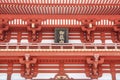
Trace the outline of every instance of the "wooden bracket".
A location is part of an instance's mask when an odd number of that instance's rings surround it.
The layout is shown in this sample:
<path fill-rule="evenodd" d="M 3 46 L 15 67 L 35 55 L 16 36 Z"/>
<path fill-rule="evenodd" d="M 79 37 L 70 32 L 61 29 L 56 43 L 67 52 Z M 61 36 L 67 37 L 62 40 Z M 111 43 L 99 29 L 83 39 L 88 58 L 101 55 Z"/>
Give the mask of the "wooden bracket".
<path fill-rule="evenodd" d="M 117 40 L 115 41 L 120 42 L 120 27 L 119 29 L 120 25 L 117 25 L 113 27 L 113 29 L 117 34 Z M 118 26 L 119 26 L 119 27 L 118 28 Z"/>
<path fill-rule="evenodd" d="M 9 25 L 8 27 L 7 22 L 0 21 L 0 41 L 4 41 L 5 39 L 5 32 L 9 30 Z"/>
<path fill-rule="evenodd" d="M 37 61 L 37 59 L 36 58 L 30 59 L 30 55 L 28 54 L 25 55 L 25 60 L 24 58 L 20 58 L 19 61 L 21 64 L 25 65 L 25 71 L 23 75 L 25 78 L 30 79 L 32 78 L 34 74 L 31 72 L 32 68 L 31 67 L 33 63 L 34 65 Z"/>
<path fill-rule="evenodd" d="M 95 53 L 94 58 L 89 58 L 91 57 L 87 58 L 87 63 L 92 66 L 89 67 L 92 68 L 90 74 L 89 78 L 90 76 L 92 79 L 96 79 L 101 76 L 102 73 L 98 73 L 100 72 L 98 66 L 99 68 L 99 65 L 104 63 L 104 58 L 100 58 L 98 54 L 96 54 Z"/>
<path fill-rule="evenodd" d="M 94 25 L 91 23 L 87 24 L 85 24 L 85 25 L 81 27 L 82 31 L 84 31 L 86 34 L 86 42 L 93 42 L 93 38 L 92 40 L 93 36 L 92 38 L 92 32 L 96 30 L 96 26 L 92 26 Z"/>
<path fill-rule="evenodd" d="M 41 22 L 40 24 L 41 21 L 37 21 L 33 20 L 28 22 L 29 23 L 27 27 L 28 32 L 29 30 L 30 37 L 29 42 L 35 42 L 39 41 L 38 37 L 39 39 L 39 34 L 42 28 L 41 26 Z"/>
<path fill-rule="evenodd" d="M 38 36 L 37 38 L 38 35 L 37 32 L 40 31 L 41 31 L 41 26 L 38 25 L 34 23 L 32 23 L 31 26 L 27 26 L 27 30 L 31 32 L 31 41 L 33 42 L 37 41 Z"/>

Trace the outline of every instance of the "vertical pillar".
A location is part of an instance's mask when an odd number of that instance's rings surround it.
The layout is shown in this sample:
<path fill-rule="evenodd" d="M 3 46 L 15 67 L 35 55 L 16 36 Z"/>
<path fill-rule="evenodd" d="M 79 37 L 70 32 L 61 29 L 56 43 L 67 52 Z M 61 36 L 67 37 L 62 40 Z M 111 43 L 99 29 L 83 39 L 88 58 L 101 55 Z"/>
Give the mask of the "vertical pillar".
<path fill-rule="evenodd" d="M 12 73 L 8 73 L 7 76 L 7 80 L 11 80 L 11 77 Z"/>
<path fill-rule="evenodd" d="M 101 37 L 102 43 L 105 43 L 105 33 L 103 32 L 101 32 Z"/>
<path fill-rule="evenodd" d="M 7 80 L 11 80 L 12 71 L 13 67 L 13 64 L 8 64 L 8 69 L 7 76 Z"/>
<path fill-rule="evenodd" d="M 68 75 L 65 74 L 64 67 L 64 62 L 62 60 L 59 64 L 59 72 L 54 78 L 54 80 L 70 80 L 68 76 Z"/>
<path fill-rule="evenodd" d="M 115 65 L 112 61 L 110 65 L 111 66 L 111 70 L 112 80 L 116 80 L 116 74 L 115 69 Z"/>
<path fill-rule="evenodd" d="M 22 33 L 20 32 L 18 32 L 17 40 L 19 44 L 21 41 Z"/>
<path fill-rule="evenodd" d="M 60 63 L 59 66 L 59 75 L 64 75 L 65 74 L 64 71 L 64 63 Z"/>

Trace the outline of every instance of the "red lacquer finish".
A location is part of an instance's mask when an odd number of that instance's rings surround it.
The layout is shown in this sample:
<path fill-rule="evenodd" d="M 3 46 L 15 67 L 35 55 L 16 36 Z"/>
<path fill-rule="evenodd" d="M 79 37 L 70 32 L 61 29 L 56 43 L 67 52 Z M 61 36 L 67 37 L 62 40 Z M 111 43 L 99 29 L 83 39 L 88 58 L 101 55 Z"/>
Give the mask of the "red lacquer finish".
<path fill-rule="evenodd" d="M 119 67 L 120 69 L 120 11 L 120 0 L 105 0 L 100 2 L 99 0 L 82 0 L 84 1 L 78 0 L 40 0 L 0 0 L 0 73 L 7 73 L 7 80 L 11 80 L 11 75 L 14 73 L 20 73 L 22 77 L 26 79 L 37 80 L 32 78 L 35 77 L 40 73 L 56 73 L 55 78 L 45 79 L 37 79 L 40 80 L 88 80 L 97 79 L 103 76 L 104 73 L 110 73 L 112 76 L 112 80 L 116 80 L 116 74 L 120 72 Z M 55 28 L 68 28 L 68 36 L 69 40 L 81 41 L 81 43 L 65 43 L 61 44 L 57 43 L 42 43 L 43 40 L 54 40 L 54 32 Z M 90 79 L 78 79 L 70 78 L 66 73 L 84 73 Z M 96 44 L 95 41 L 100 41 L 101 43 Z M 10 43 L 12 40 L 17 42 L 15 43 Z M 47 64 L 48 65 L 40 66 L 43 64 Z M 25 39 L 26 43 L 22 43 Z M 49 65 L 55 64 L 53 67 Z M 109 41 L 113 42 L 108 44 Z M 52 70 L 46 70 L 50 68 Z M 74 70 L 78 68 L 80 70 Z M 40 70 L 44 68 L 45 70 Z M 71 66 L 76 65 L 78 66 Z"/>

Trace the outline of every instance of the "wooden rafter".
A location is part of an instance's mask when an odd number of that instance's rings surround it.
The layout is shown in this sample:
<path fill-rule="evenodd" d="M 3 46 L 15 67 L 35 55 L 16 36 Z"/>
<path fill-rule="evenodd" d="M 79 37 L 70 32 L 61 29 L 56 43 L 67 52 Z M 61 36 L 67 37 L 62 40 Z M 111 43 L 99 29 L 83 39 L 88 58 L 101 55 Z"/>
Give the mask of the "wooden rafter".
<path fill-rule="evenodd" d="M 16 14 L 14 15 L 19 14 L 72 14 L 87 15 L 119 15 L 120 13 L 120 5 L 118 0 L 114 1 L 101 1 L 104 3 L 99 3 L 99 4 L 96 2 L 93 3 L 92 1 L 84 3 L 84 0 L 82 4 L 82 2 L 67 4 L 69 3 L 60 4 L 62 3 L 42 3 L 42 2 L 31 4 L 31 2 L 19 2 L 15 1 L 10 3 L 9 1 L 7 2 L 6 2 L 3 0 L 4 1 L 0 3 L 2 3 L 0 6 L 2 7 L 0 7 L 1 9 L 0 14 Z"/>
<path fill-rule="evenodd" d="M 45 4 L 58 4 L 56 3 L 63 4 L 120 4 L 119 0 L 60 0 L 62 1 L 58 0 L 1 0 L 0 2 L 3 3 L 22 3 L 35 4 L 35 3 L 38 4 L 40 3 Z"/>

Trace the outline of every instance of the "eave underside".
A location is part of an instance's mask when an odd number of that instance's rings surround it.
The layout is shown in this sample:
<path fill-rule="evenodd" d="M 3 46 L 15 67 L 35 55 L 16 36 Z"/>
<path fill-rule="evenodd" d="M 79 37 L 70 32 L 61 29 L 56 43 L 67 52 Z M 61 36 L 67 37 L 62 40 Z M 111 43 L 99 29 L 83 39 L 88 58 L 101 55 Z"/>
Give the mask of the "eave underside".
<path fill-rule="evenodd" d="M 36 1 L 38 0 L 33 1 L 27 0 L 28 1 L 19 0 L 15 0 L 11 1 L 1 0 L 0 10 L 0 14 L 12 14 L 16 15 L 19 14 L 28 15 L 28 14 L 32 15 L 36 14 L 35 15 L 45 14 L 50 15 L 48 14 L 52 15 L 53 13 L 53 15 L 57 14 L 60 15 L 58 14 L 67 15 L 120 15 L 120 4 L 119 0 L 102 0 L 104 1 L 96 0 L 82 0 L 84 1 L 78 0 L 77 1 L 71 0 L 66 0 L 60 1 L 58 0 L 52 1 L 53 0 L 49 1 L 51 0 L 46 1 L 42 0 Z"/>

